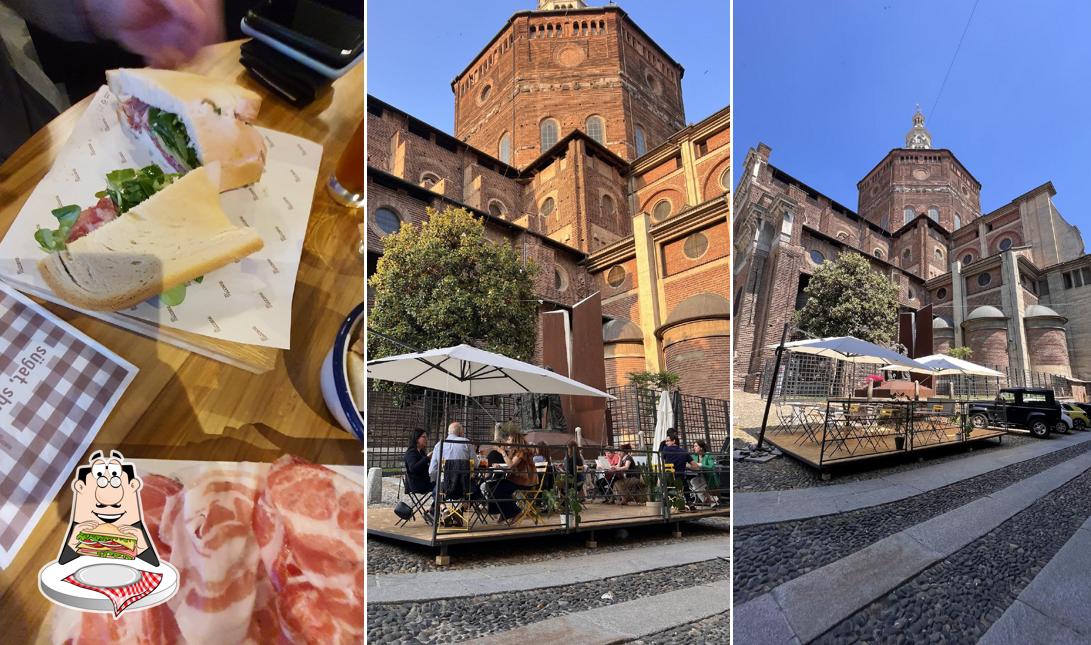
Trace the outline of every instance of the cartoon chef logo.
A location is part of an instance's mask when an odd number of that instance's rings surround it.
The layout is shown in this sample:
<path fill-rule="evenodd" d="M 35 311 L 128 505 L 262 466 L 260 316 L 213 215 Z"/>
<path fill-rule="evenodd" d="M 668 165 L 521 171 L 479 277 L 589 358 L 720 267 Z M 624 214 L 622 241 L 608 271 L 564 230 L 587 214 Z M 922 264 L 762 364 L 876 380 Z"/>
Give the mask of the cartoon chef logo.
<path fill-rule="evenodd" d="M 141 609 L 159 604 L 173 596 L 177 589 L 177 572 L 170 564 L 158 558 L 155 546 L 145 526 L 140 496 L 142 482 L 132 464 L 127 462 L 119 451 L 114 450 L 107 456 L 100 451 L 93 452 L 88 463 L 78 467 L 71 486 L 74 494 L 69 528 L 57 560 L 43 568 L 39 575 L 39 587 L 45 596 L 58 604 L 85 611 L 112 612 L 116 619 L 125 608 Z"/>
<path fill-rule="evenodd" d="M 99 450 L 92 454 L 88 465 L 79 467 L 71 486 L 74 494 L 70 531 L 58 560 L 62 565 L 82 555 L 127 560 L 138 558 L 154 566 L 160 565 L 157 554 L 145 528 L 139 494 L 142 482 L 136 475 L 134 465 L 124 462 L 121 453 L 115 450 L 106 458 Z"/>

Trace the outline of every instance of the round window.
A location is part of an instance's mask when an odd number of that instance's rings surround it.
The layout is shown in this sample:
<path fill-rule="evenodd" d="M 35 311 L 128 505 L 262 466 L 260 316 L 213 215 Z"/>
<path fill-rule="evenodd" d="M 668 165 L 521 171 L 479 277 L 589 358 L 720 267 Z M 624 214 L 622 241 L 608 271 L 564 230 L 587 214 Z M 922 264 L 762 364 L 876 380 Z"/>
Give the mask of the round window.
<path fill-rule="evenodd" d="M 991 275 L 988 273 L 981 273 L 977 279 L 977 283 L 981 286 L 988 286 L 991 282 Z"/>
<path fill-rule="evenodd" d="M 1010 249 L 1012 245 L 1012 242 L 1010 238 L 1004 238 L 999 244 L 999 249 L 1002 251 L 1006 251 Z"/>
<path fill-rule="evenodd" d="M 491 88 L 492 90 L 491 84 L 486 84 L 482 89 L 479 96 L 479 101 L 483 102 L 487 100 L 491 93 Z"/>
<path fill-rule="evenodd" d="M 941 288 L 937 290 L 936 295 L 937 299 L 942 299 L 946 298 L 947 294 L 947 292 L 946 288 Z"/>
<path fill-rule="evenodd" d="M 601 207 L 603 216 L 608 217 L 612 217 L 615 213 L 615 203 L 612 197 L 607 194 L 603 194 L 601 201 Z"/>
<path fill-rule="evenodd" d="M 824 256 L 819 250 L 813 249 L 809 251 L 809 256 L 812 262 L 817 265 L 821 265 L 825 260 Z"/>
<path fill-rule="evenodd" d="M 568 286 L 568 277 L 566 272 L 561 267 L 554 267 L 554 286 L 557 291 L 565 291 Z"/>
<path fill-rule="evenodd" d="M 548 217 L 553 211 L 555 207 L 555 202 L 553 198 L 549 196 L 541 205 L 539 211 L 540 215 L 544 217 Z"/>
<path fill-rule="evenodd" d="M 971 254 L 967 254 L 963 256 L 962 261 L 964 265 L 968 265 L 972 263 L 973 261 L 973 257 Z"/>
<path fill-rule="evenodd" d="M 672 206 L 670 201 L 666 199 L 662 199 L 656 204 L 653 210 L 653 219 L 658 222 L 663 220 L 671 214 Z"/>
<path fill-rule="evenodd" d="M 685 254 L 688 258 L 696 260 L 701 257 L 707 252 L 709 244 L 707 237 L 703 232 L 695 232 L 686 238 L 683 249 Z"/>
<path fill-rule="evenodd" d="M 620 265 L 616 265 L 608 271 L 606 278 L 608 285 L 615 288 L 620 287 L 624 282 L 627 275 L 625 268 Z"/>
<path fill-rule="evenodd" d="M 392 209 L 385 207 L 380 207 L 375 212 L 375 226 L 385 235 L 396 233 L 400 228 L 402 223 L 398 214 Z"/>
<path fill-rule="evenodd" d="M 874 257 L 878 258 L 879 259 L 883 259 L 884 255 L 881 249 L 875 249 L 873 252 Z"/>

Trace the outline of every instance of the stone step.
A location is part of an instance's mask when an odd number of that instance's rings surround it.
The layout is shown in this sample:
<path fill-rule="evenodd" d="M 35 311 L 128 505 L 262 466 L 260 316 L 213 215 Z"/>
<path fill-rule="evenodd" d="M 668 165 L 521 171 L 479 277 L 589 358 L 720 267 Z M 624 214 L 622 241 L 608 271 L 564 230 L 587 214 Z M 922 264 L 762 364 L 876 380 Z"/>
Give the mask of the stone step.
<path fill-rule="evenodd" d="M 534 623 L 468 642 L 480 645 L 495 645 L 553 641 L 577 643 L 584 645 L 601 645 L 626 642 L 710 617 L 728 611 L 730 604 L 729 580 L 695 586 L 612 605 L 569 614 Z"/>
<path fill-rule="evenodd" d="M 731 541 L 726 537 L 705 539 L 622 550 L 523 564 L 403 574 L 367 576 L 367 603 L 410 602 L 518 591 L 567 585 L 638 573 L 649 570 L 680 566 L 720 558 L 729 558 Z"/>
<path fill-rule="evenodd" d="M 1080 432 L 1067 435 L 1060 435 L 1003 451 L 981 451 L 956 460 L 900 472 L 885 476 L 840 484 L 779 491 L 736 493 L 733 498 L 732 510 L 735 527 L 788 521 L 850 511 L 900 500 L 933 490 L 989 472 L 1086 442 L 1091 440 L 1091 432 Z"/>
<path fill-rule="evenodd" d="M 734 628 L 736 642 L 757 643 L 786 643 L 797 637 L 802 643 L 812 640 L 925 569 L 987 533 L 1060 486 L 1091 468 L 1091 452 L 1080 455 L 977 500 L 880 540 L 853 554 L 784 583 L 734 609 Z"/>

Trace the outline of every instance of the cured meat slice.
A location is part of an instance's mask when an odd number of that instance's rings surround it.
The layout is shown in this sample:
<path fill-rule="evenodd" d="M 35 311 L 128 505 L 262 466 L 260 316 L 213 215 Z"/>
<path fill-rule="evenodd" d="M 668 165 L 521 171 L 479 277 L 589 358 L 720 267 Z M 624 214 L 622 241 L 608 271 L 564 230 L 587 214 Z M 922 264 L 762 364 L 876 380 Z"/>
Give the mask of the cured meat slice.
<path fill-rule="evenodd" d="M 293 642 L 333 644 L 362 642 L 364 635 L 364 507 L 363 492 L 358 485 L 329 469 L 286 455 L 273 464 L 268 476 L 266 489 L 258 502 L 254 531 L 261 549 L 261 559 L 276 595 L 276 605 L 282 633 Z"/>
<path fill-rule="evenodd" d="M 133 97 L 129 97 L 119 101 L 119 108 L 123 117 L 128 123 L 131 129 L 135 131 L 140 131 L 148 128 L 147 115 L 149 105 Z"/>
<path fill-rule="evenodd" d="M 96 204 L 81 211 L 69 232 L 66 242 L 72 242 L 87 235 L 101 226 L 117 218 L 118 211 L 112 200 L 108 196 L 100 198 Z"/>
<path fill-rule="evenodd" d="M 240 464 L 236 470 L 217 469 L 202 473 L 192 482 L 187 481 L 184 492 L 167 503 L 163 514 L 171 519 L 161 532 L 163 540 L 171 549 L 171 564 L 180 571 L 180 589 L 168 603 L 186 641 L 193 643 L 214 643 L 227 645 L 246 642 L 256 599 L 256 574 L 258 567 L 258 547 L 252 527 L 255 501 L 264 486 L 266 466 L 261 464 Z"/>

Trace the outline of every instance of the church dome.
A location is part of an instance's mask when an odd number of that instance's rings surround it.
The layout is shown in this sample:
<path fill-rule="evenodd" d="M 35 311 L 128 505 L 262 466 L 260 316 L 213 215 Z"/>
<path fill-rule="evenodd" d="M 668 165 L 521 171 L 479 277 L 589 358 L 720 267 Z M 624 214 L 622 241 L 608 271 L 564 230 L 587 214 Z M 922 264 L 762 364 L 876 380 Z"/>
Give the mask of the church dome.
<path fill-rule="evenodd" d="M 933 329 L 950 329 L 951 325 L 942 317 L 937 316 L 933 318 Z"/>
<path fill-rule="evenodd" d="M 1035 317 L 1062 317 L 1056 311 L 1046 306 L 1036 304 L 1027 307 L 1024 313 L 1024 317 L 1028 318 Z"/>
<path fill-rule="evenodd" d="M 690 297 L 683 301 L 672 310 L 664 324 L 666 326 L 686 321 L 707 318 L 714 318 L 729 317 L 730 305 L 726 298 L 718 294 L 702 293 Z"/>
<path fill-rule="evenodd" d="M 643 336 L 641 330 L 635 323 L 628 319 L 624 318 L 616 318 L 603 325 L 603 340 L 608 343 L 612 342 L 635 341 L 643 341 Z"/>
<path fill-rule="evenodd" d="M 969 315 L 966 320 L 988 319 L 995 318 L 1006 318 L 1005 314 L 997 308 L 989 305 L 976 307 Z"/>

